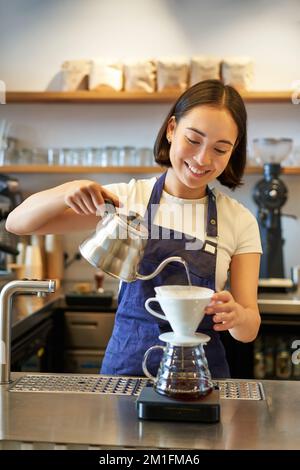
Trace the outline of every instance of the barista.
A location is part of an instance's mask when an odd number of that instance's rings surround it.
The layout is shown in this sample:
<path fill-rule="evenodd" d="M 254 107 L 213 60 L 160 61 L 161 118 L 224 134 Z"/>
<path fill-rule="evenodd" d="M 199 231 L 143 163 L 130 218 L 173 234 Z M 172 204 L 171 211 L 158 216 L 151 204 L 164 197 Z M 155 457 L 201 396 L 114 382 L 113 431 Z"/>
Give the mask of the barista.
<path fill-rule="evenodd" d="M 151 274 L 162 260 L 170 256 L 180 256 L 187 261 L 193 285 L 207 287 L 216 291 L 198 330 L 209 335 L 211 339 L 205 348 L 210 370 L 214 378 L 229 377 L 229 370 L 219 332 L 228 330 L 235 339 L 245 342 L 254 340 L 259 329 L 260 319 L 257 303 L 257 290 L 261 245 L 256 219 L 245 207 L 219 190 L 210 188 L 209 184 L 217 180 L 224 186 L 233 190 L 240 185 L 246 162 L 246 110 L 241 97 L 232 87 L 223 85 L 219 80 L 208 80 L 196 84 L 181 95 L 171 109 L 160 129 L 154 147 L 155 161 L 167 169 L 163 176 L 104 186 L 90 180 L 72 181 L 33 195 L 28 198 L 9 215 L 6 226 L 8 230 L 17 234 L 31 234 L 66 233 L 95 228 L 105 199 L 110 198 L 117 207 L 121 202 L 130 210 L 144 211 L 152 225 L 164 229 L 156 231 L 156 236 L 148 240 L 140 269 L 141 274 Z M 167 329 L 145 310 L 145 300 L 155 295 L 154 286 L 166 284 L 186 284 L 186 275 L 181 267 L 170 264 L 157 276 L 149 281 L 122 282 L 119 294 L 119 301 L 113 333 L 107 348 L 101 372 L 108 374 L 131 375 L 142 375 L 142 361 L 145 351 L 158 342 L 158 335 Z M 156 374 L 161 356 L 152 353 L 149 371 Z M 223 289 L 230 273 L 230 291 Z"/>

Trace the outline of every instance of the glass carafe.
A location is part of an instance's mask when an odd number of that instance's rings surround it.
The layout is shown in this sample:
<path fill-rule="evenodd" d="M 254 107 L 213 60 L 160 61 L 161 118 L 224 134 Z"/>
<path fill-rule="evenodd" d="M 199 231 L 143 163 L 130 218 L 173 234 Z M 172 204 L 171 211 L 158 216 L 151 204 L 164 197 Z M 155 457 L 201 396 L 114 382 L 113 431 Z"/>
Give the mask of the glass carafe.
<path fill-rule="evenodd" d="M 196 400 L 209 394 L 213 389 L 213 384 L 206 357 L 204 351 L 203 344 L 188 346 L 184 346 L 167 343 L 166 346 L 157 345 L 150 348 L 146 351 L 143 361 L 143 370 L 146 376 L 154 381 L 154 389 L 159 393 L 175 399 L 192 400 Z M 157 348 L 163 349 L 163 354 L 156 377 L 152 376 L 149 372 L 146 365 L 147 359 L 150 353 Z"/>

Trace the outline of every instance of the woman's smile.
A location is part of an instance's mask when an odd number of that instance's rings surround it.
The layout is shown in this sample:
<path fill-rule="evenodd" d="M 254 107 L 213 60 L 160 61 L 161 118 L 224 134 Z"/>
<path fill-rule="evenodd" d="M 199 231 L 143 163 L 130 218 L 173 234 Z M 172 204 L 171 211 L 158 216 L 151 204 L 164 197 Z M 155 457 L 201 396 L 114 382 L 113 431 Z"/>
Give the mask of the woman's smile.
<path fill-rule="evenodd" d="M 183 162 L 188 170 L 189 174 L 191 174 L 193 177 L 198 178 L 202 177 L 210 173 L 211 173 L 212 170 L 210 169 L 200 168 L 194 164 L 190 162 L 186 161 Z"/>

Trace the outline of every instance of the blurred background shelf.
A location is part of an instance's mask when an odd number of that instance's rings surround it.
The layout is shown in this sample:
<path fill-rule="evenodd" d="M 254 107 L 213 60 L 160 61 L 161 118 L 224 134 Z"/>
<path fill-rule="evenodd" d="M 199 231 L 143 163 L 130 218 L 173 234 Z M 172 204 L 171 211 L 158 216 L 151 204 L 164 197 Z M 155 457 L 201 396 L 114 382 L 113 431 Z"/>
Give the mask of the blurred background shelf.
<path fill-rule="evenodd" d="M 282 167 L 281 171 L 282 171 L 283 174 L 292 175 L 296 175 L 300 174 L 300 167 Z M 247 167 L 246 170 L 245 174 L 262 174 L 263 172 L 263 168 L 261 167 Z"/>
<path fill-rule="evenodd" d="M 108 174 L 117 173 L 159 173 L 163 171 L 163 169 L 157 166 L 152 167 L 148 166 L 143 167 L 127 166 L 122 167 L 120 166 L 109 166 L 105 167 L 95 166 L 63 166 L 31 165 L 8 165 L 0 167 L 0 173 L 110 173 Z"/>
<path fill-rule="evenodd" d="M 151 166 L 123 166 L 125 167 L 117 166 L 109 166 L 105 167 L 95 166 L 67 166 L 27 165 L 5 165 L 0 167 L 0 173 L 52 173 L 106 173 L 110 174 L 117 173 L 132 173 L 136 174 L 141 173 L 145 174 L 160 173 L 165 169 L 157 166 L 149 167 Z M 284 167 L 282 170 L 283 174 L 296 175 L 300 175 L 300 167 Z M 262 167 L 247 167 L 245 174 L 262 174 L 263 170 Z"/>
<path fill-rule="evenodd" d="M 11 91 L 6 93 L 6 102 L 9 103 L 170 103 L 177 99 L 180 94 L 178 91 L 158 92 L 151 93 L 143 92 L 117 92 L 105 90 L 106 91 L 95 91 L 82 90 L 71 92 L 61 92 L 47 91 L 43 92 L 19 91 Z M 249 103 L 291 103 L 292 91 L 250 91 L 241 93 L 245 101 Z"/>

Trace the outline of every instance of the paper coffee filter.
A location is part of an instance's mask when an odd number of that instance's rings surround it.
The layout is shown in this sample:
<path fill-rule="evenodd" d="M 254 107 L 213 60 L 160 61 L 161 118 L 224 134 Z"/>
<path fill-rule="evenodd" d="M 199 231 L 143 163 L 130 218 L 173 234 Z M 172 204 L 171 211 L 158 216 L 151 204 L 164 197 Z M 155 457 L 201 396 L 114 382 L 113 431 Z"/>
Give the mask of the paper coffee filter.
<path fill-rule="evenodd" d="M 159 286 L 154 288 L 155 292 L 156 292 L 157 296 L 163 297 L 176 298 L 210 298 L 214 294 L 213 290 L 208 288 L 196 286 L 169 285 Z"/>

